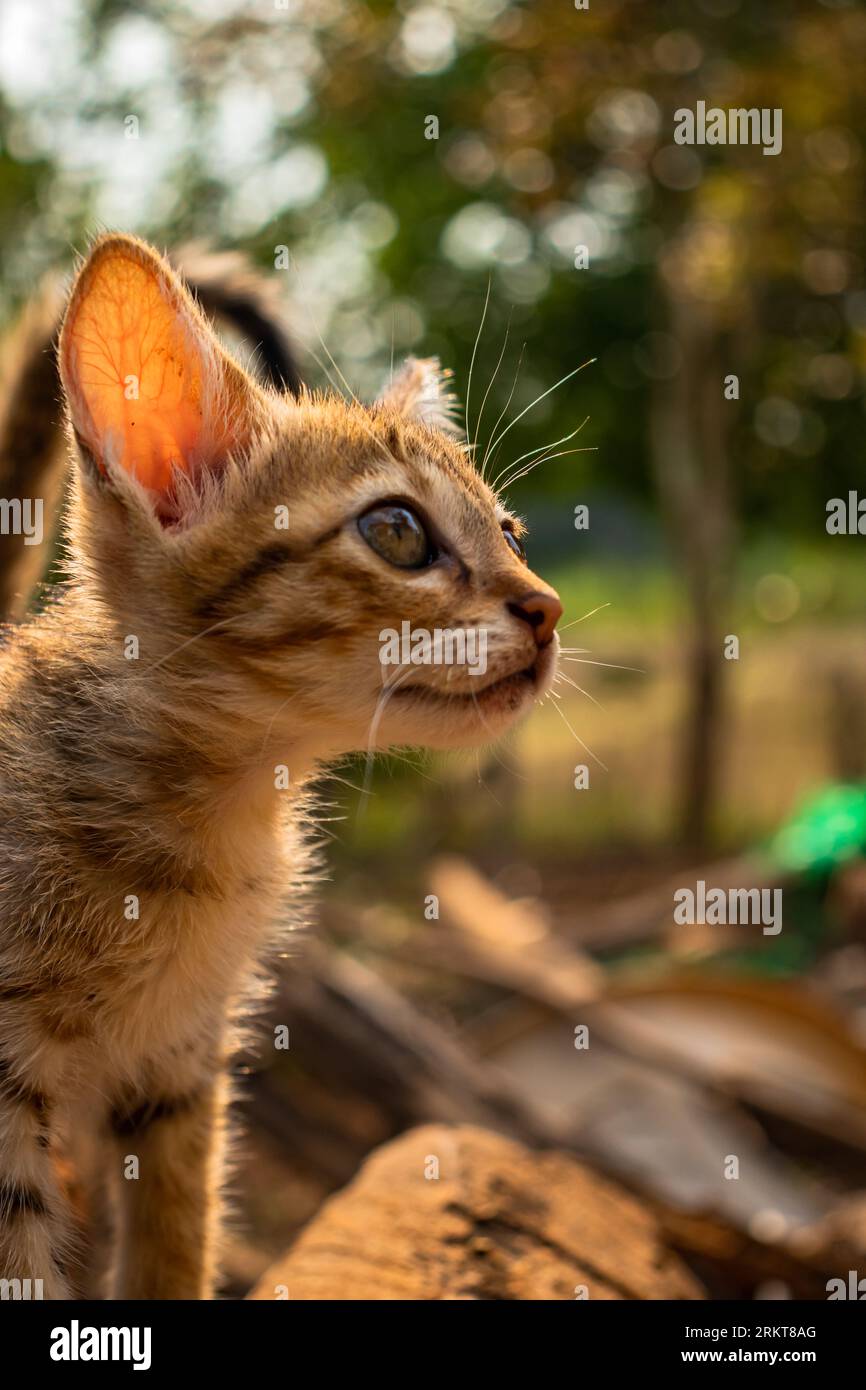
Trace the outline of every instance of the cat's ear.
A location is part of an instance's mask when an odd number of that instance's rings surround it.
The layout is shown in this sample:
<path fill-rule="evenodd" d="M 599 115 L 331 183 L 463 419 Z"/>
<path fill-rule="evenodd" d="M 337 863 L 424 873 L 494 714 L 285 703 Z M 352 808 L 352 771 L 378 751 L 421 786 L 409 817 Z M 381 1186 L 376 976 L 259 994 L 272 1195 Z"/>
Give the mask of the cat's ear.
<path fill-rule="evenodd" d="M 119 470 L 136 479 L 150 494 L 157 514 L 164 520 L 177 517 L 178 474 L 196 483 L 203 473 L 218 471 L 230 454 L 243 452 L 261 419 L 263 399 L 258 387 L 224 351 L 209 324 L 170 266 L 151 248 L 134 238 L 110 234 L 98 240 L 75 281 L 60 337 L 59 366 L 73 428 L 80 447 L 106 480 Z"/>
<path fill-rule="evenodd" d="M 453 435 L 459 435 L 462 431 L 455 417 L 460 402 L 450 388 L 451 373 L 441 368 L 438 358 L 419 359 L 409 356 L 378 397 L 378 402 L 404 416 L 417 420 Z"/>

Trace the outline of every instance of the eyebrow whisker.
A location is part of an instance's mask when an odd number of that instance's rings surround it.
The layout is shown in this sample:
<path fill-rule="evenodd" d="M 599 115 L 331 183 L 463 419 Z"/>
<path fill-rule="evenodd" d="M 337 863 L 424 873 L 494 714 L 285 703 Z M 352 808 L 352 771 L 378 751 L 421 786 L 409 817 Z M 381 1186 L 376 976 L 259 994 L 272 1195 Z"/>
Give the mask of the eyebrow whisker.
<path fill-rule="evenodd" d="M 468 378 L 465 403 L 465 429 L 467 442 L 470 438 L 469 417 L 470 396 L 475 360 L 487 315 L 492 283 L 492 273 L 488 278 L 487 290 L 481 318 L 472 353 Z"/>
<path fill-rule="evenodd" d="M 502 431 L 490 446 L 491 449 L 498 447 L 510 430 L 514 428 L 529 411 L 558 388 L 597 360 L 596 357 L 588 360 L 562 377 L 552 386 L 540 394 L 515 417 Z"/>
<path fill-rule="evenodd" d="M 473 443 L 473 453 L 477 453 L 477 446 L 485 407 L 491 391 L 497 379 L 501 365 L 503 361 L 509 338 L 513 311 L 513 306 L 506 327 L 502 348 L 493 373 L 483 398 L 476 424 L 475 437 Z"/>
<path fill-rule="evenodd" d="M 516 473 L 510 476 L 502 486 L 507 489 L 526 476 L 538 466 L 559 457 L 567 456 L 582 452 L 596 452 L 596 446 L 587 446 L 582 448 L 561 451 L 544 455 L 526 465 Z"/>
<path fill-rule="evenodd" d="M 499 480 L 512 468 L 516 468 L 520 463 L 536 454 L 542 453 L 546 449 L 554 449 L 560 444 L 567 442 L 576 436 L 583 428 L 590 418 L 588 415 L 581 424 L 573 431 L 548 445 L 539 446 L 526 452 L 503 469 L 491 485 L 495 490 L 499 485 Z M 504 488 L 509 485 L 507 481 L 502 484 Z"/>
<path fill-rule="evenodd" d="M 484 478 L 486 466 L 491 453 L 492 442 L 501 423 L 507 413 L 514 395 L 527 343 L 523 342 L 510 392 L 505 404 L 496 421 L 491 434 L 491 438 L 486 447 L 479 474 Z"/>

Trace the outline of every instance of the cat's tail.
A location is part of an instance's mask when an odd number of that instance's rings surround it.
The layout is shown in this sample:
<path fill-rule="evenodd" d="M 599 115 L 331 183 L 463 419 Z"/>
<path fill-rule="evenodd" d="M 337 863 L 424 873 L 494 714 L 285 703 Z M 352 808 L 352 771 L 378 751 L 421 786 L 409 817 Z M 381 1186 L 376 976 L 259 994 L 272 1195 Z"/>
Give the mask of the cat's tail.
<path fill-rule="evenodd" d="M 296 396 L 301 388 L 301 380 L 291 340 L 285 325 L 285 312 L 276 278 L 262 275 L 243 254 L 235 251 L 213 251 L 203 242 L 189 242 L 169 254 L 169 259 L 185 280 L 207 315 L 229 326 L 253 348 L 252 368 L 266 382 L 281 391 L 287 390 Z"/>
<path fill-rule="evenodd" d="M 0 623 L 20 619 L 47 565 L 56 529 L 66 468 L 61 389 L 56 358 L 57 338 L 66 300 L 66 286 L 60 276 L 47 276 L 0 346 Z M 207 314 L 241 338 L 253 351 L 251 367 L 271 386 L 297 394 L 301 380 L 275 283 L 258 273 L 239 252 L 213 252 L 201 243 L 189 243 L 170 256 Z"/>

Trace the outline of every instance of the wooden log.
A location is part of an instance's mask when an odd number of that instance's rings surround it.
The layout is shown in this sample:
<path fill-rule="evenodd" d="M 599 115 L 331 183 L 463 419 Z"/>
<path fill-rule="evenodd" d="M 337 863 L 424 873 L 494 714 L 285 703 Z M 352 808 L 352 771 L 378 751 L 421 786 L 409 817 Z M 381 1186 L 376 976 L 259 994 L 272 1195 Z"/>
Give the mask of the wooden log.
<path fill-rule="evenodd" d="M 657 1219 L 631 1196 L 559 1152 L 534 1152 L 499 1135 L 470 1126 L 429 1125 L 413 1130 L 374 1152 L 351 1184 L 327 1202 L 286 1255 L 267 1270 L 249 1297 L 258 1300 L 450 1300 L 699 1299 L 706 1296 L 697 1280 L 660 1239 Z"/>
<path fill-rule="evenodd" d="M 292 1045 L 277 1065 L 253 1077 L 252 1122 L 278 1140 L 285 1162 L 315 1171 L 319 1181 L 333 1189 L 349 1181 L 375 1145 L 409 1127 L 431 1121 L 482 1126 L 518 1140 L 525 1149 L 566 1151 L 604 1173 L 599 1182 L 613 1181 L 638 1204 L 650 1203 L 670 1248 L 677 1249 L 711 1281 L 718 1296 L 749 1298 L 775 1267 L 795 1297 L 814 1296 L 818 1284 L 814 1267 L 780 1242 L 747 1239 L 718 1213 L 677 1213 L 618 1162 L 616 1150 L 593 1142 L 578 1122 L 532 1103 L 491 1065 L 473 1056 L 435 1020 L 425 1017 L 377 975 L 353 959 L 310 940 L 288 971 L 273 1005 L 273 1019 L 290 1025 Z M 375 1211 L 363 1239 L 375 1237 Z M 275 1297 L 272 1279 L 262 1297 Z M 774 1266 L 774 1251 L 785 1255 Z"/>

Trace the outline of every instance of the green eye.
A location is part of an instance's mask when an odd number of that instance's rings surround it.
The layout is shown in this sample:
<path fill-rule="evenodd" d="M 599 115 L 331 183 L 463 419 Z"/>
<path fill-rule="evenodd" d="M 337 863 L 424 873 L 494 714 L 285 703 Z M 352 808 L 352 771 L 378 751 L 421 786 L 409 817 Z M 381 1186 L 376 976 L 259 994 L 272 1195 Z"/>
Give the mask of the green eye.
<path fill-rule="evenodd" d="M 434 550 L 424 527 L 414 512 L 404 505 L 392 503 L 376 505 L 358 519 L 359 532 L 370 547 L 387 562 L 400 568 L 417 569 L 427 566 L 434 557 Z"/>
<path fill-rule="evenodd" d="M 526 553 L 523 545 L 514 532 L 504 526 L 503 533 L 506 542 L 521 561 L 526 562 Z"/>

